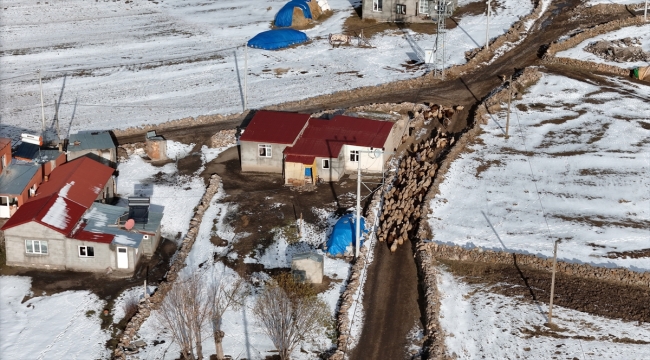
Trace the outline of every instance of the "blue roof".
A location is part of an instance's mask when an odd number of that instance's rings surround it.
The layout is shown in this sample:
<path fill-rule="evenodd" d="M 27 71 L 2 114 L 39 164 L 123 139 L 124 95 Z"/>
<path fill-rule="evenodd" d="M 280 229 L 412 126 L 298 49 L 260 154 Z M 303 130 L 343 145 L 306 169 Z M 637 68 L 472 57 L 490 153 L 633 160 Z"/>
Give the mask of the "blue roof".
<path fill-rule="evenodd" d="M 116 147 L 109 132 L 104 131 L 102 132 L 96 132 L 85 131 L 70 135 L 69 142 L 67 149 L 69 151 L 78 151 L 98 149 L 100 150 L 114 148 Z M 74 144 L 78 142 L 78 145 Z"/>
<path fill-rule="evenodd" d="M 22 193 L 34 176 L 40 169 L 40 165 L 32 164 L 31 163 L 25 164 L 13 163 L 6 167 L 0 176 L 0 194 L 11 195 L 18 195 Z"/>
<path fill-rule="evenodd" d="M 311 11 L 305 0 L 291 0 L 281 8 L 276 15 L 274 23 L 275 27 L 290 27 L 292 24 L 293 14 L 294 8 L 298 8 L 302 10 L 304 17 L 308 19 L 312 19 Z"/>
<path fill-rule="evenodd" d="M 112 244 L 121 245 L 138 248 L 144 236 L 140 232 L 156 233 L 161 223 L 163 213 L 153 212 L 149 212 L 148 224 L 136 224 L 133 229 L 134 231 L 128 231 L 118 227 L 118 221 L 123 215 L 128 213 L 128 208 L 98 203 L 93 203 L 90 209 L 83 217 L 86 222 L 85 231 L 115 235 Z"/>
<path fill-rule="evenodd" d="M 248 47 L 270 50 L 274 50 L 283 48 L 308 41 L 309 39 L 305 33 L 292 29 L 274 29 L 276 30 L 271 30 L 260 33 L 248 41 Z"/>

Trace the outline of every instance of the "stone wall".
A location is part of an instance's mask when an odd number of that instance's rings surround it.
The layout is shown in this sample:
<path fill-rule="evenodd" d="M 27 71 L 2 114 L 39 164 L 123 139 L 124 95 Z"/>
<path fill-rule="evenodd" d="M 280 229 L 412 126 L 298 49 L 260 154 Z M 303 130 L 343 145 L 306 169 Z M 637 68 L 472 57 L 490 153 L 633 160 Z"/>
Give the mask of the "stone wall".
<path fill-rule="evenodd" d="M 515 254 L 507 252 L 487 250 L 479 248 L 468 249 L 458 246 L 454 246 L 432 243 L 422 244 L 418 247 L 420 251 L 426 251 L 430 257 L 439 259 L 497 264 L 514 264 L 515 257 L 517 265 L 527 266 L 537 270 L 548 271 L 552 271 L 553 258 L 541 258 L 534 255 L 524 254 Z M 572 263 L 561 261 L 557 261 L 556 271 L 562 273 L 583 278 L 599 280 L 634 286 L 650 287 L 650 272 L 635 272 L 625 268 L 610 268 L 594 266 L 587 264 Z"/>
<path fill-rule="evenodd" d="M 426 302 L 425 317 L 426 321 L 425 332 L 426 340 L 424 346 L 429 359 L 445 359 L 444 339 L 440 329 L 439 318 L 439 294 L 437 288 L 437 275 L 436 260 L 433 253 L 422 247 L 423 241 L 431 238 L 431 233 L 428 223 L 429 206 L 423 206 L 419 221 L 418 232 L 416 236 L 418 247 L 415 254 Z M 487 123 L 490 113 L 500 107 L 501 104 L 507 101 L 509 90 L 506 86 L 497 89 L 478 105 L 474 112 L 473 126 L 465 131 L 459 138 L 440 163 L 433 182 L 422 204 L 429 204 L 432 199 L 441 192 L 439 188 L 453 161 L 457 159 L 468 146 L 481 133 L 481 125 Z M 518 95 L 527 87 L 538 81 L 541 77 L 541 73 L 535 68 L 526 68 L 523 72 L 516 74 L 513 80 L 514 96 Z"/>
<path fill-rule="evenodd" d="M 584 41 L 593 37 L 620 29 L 625 27 L 644 24 L 643 16 L 638 16 L 616 20 L 603 24 L 595 26 L 579 33 L 564 41 L 552 43 L 547 50 L 543 57 L 543 62 L 551 64 L 559 64 L 578 68 L 583 70 L 587 70 L 621 76 L 630 76 L 630 69 L 626 69 L 618 66 L 611 65 L 555 56 L 559 52 L 575 47 Z"/>
<path fill-rule="evenodd" d="M 137 312 L 128 322 L 117 347 L 114 351 L 113 359 L 126 359 L 126 353 L 130 347 L 131 341 L 140 327 L 149 316 L 151 311 L 159 308 L 166 294 L 170 290 L 178 276 L 179 271 L 185 267 L 185 261 L 195 241 L 205 212 L 209 206 L 211 200 L 217 192 L 222 179 L 218 175 L 212 174 L 209 184 L 200 202 L 190 223 L 189 229 L 176 253 L 172 264 L 166 275 L 166 279 L 160 283 L 155 293 L 150 297 L 140 302 Z"/>

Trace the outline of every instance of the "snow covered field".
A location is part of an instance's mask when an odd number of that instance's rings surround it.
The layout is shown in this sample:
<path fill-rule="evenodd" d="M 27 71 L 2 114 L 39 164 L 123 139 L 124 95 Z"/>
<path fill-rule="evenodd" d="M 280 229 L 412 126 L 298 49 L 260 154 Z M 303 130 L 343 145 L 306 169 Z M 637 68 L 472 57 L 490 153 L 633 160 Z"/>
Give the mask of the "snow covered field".
<path fill-rule="evenodd" d="M 628 322 L 608 319 L 557 306 L 553 307 L 553 323 L 564 330 L 556 337 L 545 335 L 530 336 L 538 329 L 546 329 L 548 306 L 544 304 L 534 304 L 515 298 L 489 292 L 489 289 L 464 283 L 446 271 L 441 269 L 437 285 L 441 295 L 440 306 L 440 324 L 445 333 L 445 344 L 448 354 L 456 354 L 458 359 L 591 359 L 650 359 L 650 346 L 646 345 L 620 342 L 623 338 L 650 342 L 650 325 L 646 323 Z"/>
<path fill-rule="evenodd" d="M 513 101 L 509 140 L 504 138 L 506 115 L 504 111 L 494 114 L 475 143 L 452 164 L 440 188 L 440 194 L 431 201 L 430 224 L 435 242 L 535 254 L 544 257 L 552 256 L 554 240 L 561 239 L 557 258 L 568 262 L 589 263 L 600 266 L 623 266 L 636 270 L 650 270 L 648 258 L 608 258 L 606 253 L 647 249 L 650 235 L 650 100 L 650 88 L 614 78 L 610 79 L 612 86 L 602 87 L 560 76 L 544 74 L 540 81 L 525 93 L 522 100 Z"/>
<path fill-rule="evenodd" d="M 641 0 L 588 0 L 586 5 L 592 5 L 590 6 L 601 4 L 619 4 L 626 5 L 643 3 L 645 1 Z"/>
<path fill-rule="evenodd" d="M 630 69 L 634 67 L 643 66 L 647 66 L 649 63 L 642 61 L 618 62 L 606 60 L 592 53 L 586 51 L 583 49 L 591 43 L 603 40 L 612 41 L 630 37 L 639 39 L 644 52 L 650 52 L 650 23 L 644 25 L 627 27 L 611 32 L 593 37 L 582 42 L 573 48 L 556 53 L 556 57 L 563 57 L 617 66 Z"/>
<path fill-rule="evenodd" d="M 207 281 L 235 281 L 239 275 L 219 261 L 214 262 L 215 254 L 235 258 L 239 255 L 231 250 L 232 242 L 227 246 L 214 246 L 210 240 L 213 235 L 236 242 L 239 234 L 234 233 L 224 221 L 229 208 L 237 205 L 226 202 L 224 190 L 220 189 L 212 200 L 209 208 L 206 212 L 195 243 L 186 261 L 187 265 L 183 272 L 201 272 L 207 275 Z M 251 310 L 256 297 L 254 290 L 241 309 L 227 311 L 223 320 L 224 342 L 224 352 L 236 358 L 261 359 L 274 354 L 272 342 L 264 332 Z M 326 240 L 328 231 L 321 231 L 309 224 L 305 224 L 302 238 L 297 243 L 289 244 L 281 232 L 276 233 L 275 242 L 265 251 L 244 259 L 246 263 L 262 263 L 266 269 L 290 267 L 290 260 L 293 254 L 312 250 Z M 155 311 L 150 318 L 145 322 L 138 333 L 147 345 L 138 355 L 140 359 L 175 359 L 179 351 L 177 344 L 172 343 L 170 337 L 158 329 Z M 330 307 L 333 314 L 349 273 L 349 264 L 343 260 L 326 257 L 324 265 L 325 275 L 333 280 L 328 290 L 319 295 Z M 296 350 L 291 358 L 300 359 L 316 359 L 318 353 L 329 349 L 332 345 L 331 341 L 323 332 L 315 343 L 305 343 L 300 346 L 307 352 Z M 204 355 L 215 354 L 214 342 L 211 336 L 203 341 Z M 266 274 L 260 272 L 253 274 L 254 283 L 258 284 L 269 278 Z M 332 215 L 323 210 L 318 212 L 332 225 L 335 220 Z M 279 205 L 270 199 L 265 206 L 276 207 Z M 163 344 L 154 345 L 153 341 L 163 341 Z"/>
<path fill-rule="evenodd" d="M 4 359 L 70 359 L 109 358 L 110 352 L 105 347 L 105 343 L 110 337 L 108 333 L 100 329 L 101 322 L 99 315 L 106 303 L 88 291 L 69 291 L 49 296 L 37 296 L 21 304 L 24 297 L 31 294 L 31 278 L 19 276 L 1 276 L 0 281 L 0 328 L 2 332 L 0 339 L 0 356 Z"/>
<path fill-rule="evenodd" d="M 239 112 L 242 106 L 236 62 L 243 77 L 244 59 L 243 43 L 258 33 L 267 30 L 275 14 L 286 1 L 277 0 L 265 2 L 245 0 L 239 2 L 190 0 L 140 1 L 124 2 L 68 0 L 45 3 L 23 0 L 7 0 L 2 3 L 0 38 L 2 75 L 0 79 L 0 135 L 16 138 L 25 130 L 36 131 L 40 129 L 40 94 L 35 70 L 42 69 L 46 124 L 52 137 L 55 133 L 54 101 L 60 101 L 59 117 L 62 135 L 84 129 L 109 129 L 164 122 L 189 116 Z M 425 66 L 407 67 L 407 61 L 422 60 L 425 49 L 433 48 L 435 35 L 424 35 L 411 32 L 385 32 L 370 39 L 373 48 L 341 47 L 332 49 L 326 38 L 328 33 L 342 33 L 344 21 L 361 2 L 345 0 L 329 0 L 334 15 L 305 33 L 314 40 L 306 45 L 275 52 L 253 49 L 248 49 L 248 105 L 253 108 L 337 91 L 419 76 L 425 72 Z M 464 16 L 458 20 L 459 26 L 448 31 L 448 65 L 465 63 L 464 52 L 485 44 L 485 14 Z M 511 24 L 532 11 L 532 1 L 507 0 L 499 2 L 490 20 L 490 38 L 506 33 Z M 480 1 L 464 0 L 462 4 Z"/>

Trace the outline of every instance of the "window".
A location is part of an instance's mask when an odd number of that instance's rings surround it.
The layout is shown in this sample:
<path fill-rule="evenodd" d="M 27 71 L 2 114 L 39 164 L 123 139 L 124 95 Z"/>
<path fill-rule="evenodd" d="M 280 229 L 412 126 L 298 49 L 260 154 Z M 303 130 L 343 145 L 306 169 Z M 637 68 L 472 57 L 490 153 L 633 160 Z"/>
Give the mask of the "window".
<path fill-rule="evenodd" d="M 420 1 L 418 5 L 419 5 L 418 10 L 418 14 L 425 14 L 425 15 L 429 13 L 429 1 L 427 0 L 423 0 L 421 1 Z"/>
<path fill-rule="evenodd" d="M 373 0 L 373 11 L 377 11 L 381 12 L 382 10 L 382 0 Z"/>
<path fill-rule="evenodd" d="M 33 240 L 26 240 L 26 253 L 31 254 L 47 254 L 48 250 L 47 241 Z"/>
<path fill-rule="evenodd" d="M 79 256 L 82 257 L 94 257 L 94 248 L 90 246 L 79 246 Z"/>
<path fill-rule="evenodd" d="M 396 14 L 405 15 L 406 15 L 406 5 L 401 4 L 397 4 L 396 7 Z"/>
<path fill-rule="evenodd" d="M 329 169 L 330 167 L 330 159 L 322 159 L 322 169 Z"/>
<path fill-rule="evenodd" d="M 262 157 L 271 157 L 272 155 L 272 150 L 271 145 L 267 145 L 259 144 L 258 147 L 259 156 Z"/>
<path fill-rule="evenodd" d="M 353 162 L 358 162 L 359 160 L 359 151 L 357 150 L 351 150 L 350 153 L 350 161 Z"/>

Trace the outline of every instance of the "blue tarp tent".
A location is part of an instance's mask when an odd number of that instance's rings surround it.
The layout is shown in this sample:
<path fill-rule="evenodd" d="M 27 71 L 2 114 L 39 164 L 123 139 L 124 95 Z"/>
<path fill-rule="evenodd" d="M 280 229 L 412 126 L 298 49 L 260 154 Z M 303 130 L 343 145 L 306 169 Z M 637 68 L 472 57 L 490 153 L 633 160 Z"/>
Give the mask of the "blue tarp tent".
<path fill-rule="evenodd" d="M 248 41 L 248 47 L 270 50 L 274 50 L 283 48 L 308 41 L 309 39 L 305 33 L 292 29 L 274 29 L 276 30 L 271 30 L 260 33 Z"/>
<path fill-rule="evenodd" d="M 328 253 L 332 255 L 343 255 L 346 251 L 347 247 L 356 243 L 356 216 L 353 214 L 347 214 L 337 221 L 326 245 Z M 363 216 L 361 219 L 361 231 L 364 233 L 368 233 L 365 229 L 365 222 Z M 359 245 L 362 246 L 363 242 Z"/>
<path fill-rule="evenodd" d="M 309 19 L 313 18 L 312 17 L 311 11 L 305 0 L 291 0 L 281 8 L 276 15 L 274 23 L 275 27 L 290 27 L 292 24 L 293 14 L 294 8 L 298 8 L 302 10 L 305 18 Z"/>

